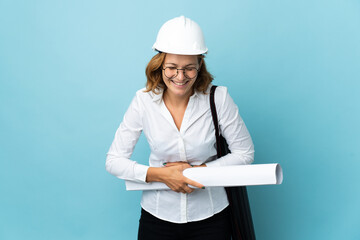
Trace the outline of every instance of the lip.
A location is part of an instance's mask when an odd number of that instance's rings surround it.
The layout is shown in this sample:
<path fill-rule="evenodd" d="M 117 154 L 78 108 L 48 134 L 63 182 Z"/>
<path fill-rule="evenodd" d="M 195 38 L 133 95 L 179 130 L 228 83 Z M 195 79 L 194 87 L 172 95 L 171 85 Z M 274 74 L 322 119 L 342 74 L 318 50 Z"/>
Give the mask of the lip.
<path fill-rule="evenodd" d="M 185 88 L 188 84 L 190 81 L 190 80 L 183 81 L 183 82 L 179 82 L 172 80 L 171 81 L 172 85 L 178 88 Z M 182 85 L 178 85 L 175 83 L 182 83 L 185 82 L 186 83 Z"/>

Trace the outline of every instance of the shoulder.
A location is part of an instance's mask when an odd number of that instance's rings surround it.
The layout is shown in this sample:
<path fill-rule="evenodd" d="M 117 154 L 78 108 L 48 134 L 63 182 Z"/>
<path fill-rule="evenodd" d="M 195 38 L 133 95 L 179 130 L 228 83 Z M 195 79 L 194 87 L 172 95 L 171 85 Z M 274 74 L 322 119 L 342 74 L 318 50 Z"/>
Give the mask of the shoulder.
<path fill-rule="evenodd" d="M 222 86 L 216 86 L 215 95 L 215 96 L 219 96 L 220 97 L 226 95 L 228 91 L 227 88 L 228 87 Z M 202 95 L 207 96 L 210 94 L 211 90 L 211 89 L 214 85 L 213 84 L 209 84 L 209 85 L 205 91 L 205 93 L 203 92 L 197 92 L 198 95 Z"/>
<path fill-rule="evenodd" d="M 146 88 L 142 88 L 138 90 L 137 89 L 135 96 L 136 94 L 136 97 L 144 98 L 149 97 L 150 93 L 151 92 L 145 92 Z"/>
<path fill-rule="evenodd" d="M 215 92 L 216 96 L 223 97 L 227 95 L 228 93 L 228 88 L 224 86 L 217 86 L 216 90 Z"/>
<path fill-rule="evenodd" d="M 214 99 L 215 97 L 215 104 L 217 109 L 220 114 L 223 114 L 228 111 L 238 111 L 238 108 L 236 104 L 230 95 L 227 87 L 223 86 L 218 86 L 216 89 Z"/>
<path fill-rule="evenodd" d="M 216 106 L 221 105 L 222 105 L 227 97 L 228 93 L 228 91 L 227 87 L 223 86 L 216 86 L 214 97 L 214 100 L 216 104 Z M 209 85 L 205 92 L 197 92 L 197 95 L 200 96 L 200 99 L 205 100 L 209 100 L 210 98 L 211 88 L 215 85 L 210 84 Z"/>
<path fill-rule="evenodd" d="M 224 86 L 217 86 L 215 92 L 215 97 L 214 95 L 215 101 L 215 103 L 218 105 L 222 105 L 225 101 L 228 95 L 229 95 L 228 90 L 228 88 Z M 211 85 L 209 89 L 212 87 Z"/>
<path fill-rule="evenodd" d="M 155 94 L 155 93 L 151 91 L 147 92 L 146 89 L 147 88 L 144 88 L 137 90 L 135 95 L 136 97 L 137 98 L 141 100 L 155 100 L 160 97 L 161 97 L 162 93 L 162 92 L 161 90 L 160 94 Z"/>
<path fill-rule="evenodd" d="M 159 94 L 157 94 L 151 91 L 147 92 L 145 87 L 137 91 L 133 99 L 133 101 L 137 103 L 140 106 L 144 106 L 142 107 L 147 108 L 151 106 L 158 105 L 160 102 L 162 98 L 162 92 L 163 91 L 159 90 Z"/>

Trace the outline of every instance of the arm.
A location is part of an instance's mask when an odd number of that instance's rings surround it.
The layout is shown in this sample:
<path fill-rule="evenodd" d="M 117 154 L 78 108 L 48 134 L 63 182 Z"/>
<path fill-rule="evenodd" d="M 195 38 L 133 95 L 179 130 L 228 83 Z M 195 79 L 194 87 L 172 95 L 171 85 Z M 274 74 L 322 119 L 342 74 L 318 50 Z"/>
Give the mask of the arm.
<path fill-rule="evenodd" d="M 220 127 L 220 131 L 226 140 L 229 146 L 231 153 L 218 159 L 211 162 L 205 163 L 209 167 L 215 166 L 236 165 L 251 164 L 254 159 L 254 148 L 252 140 L 250 135 L 240 115 L 239 116 L 238 108 L 230 96 L 225 87 L 218 87 L 215 92 L 215 103 L 217 111 L 219 122 Z"/>
<path fill-rule="evenodd" d="M 149 167 L 138 163 L 130 159 L 134 148 L 137 142 L 142 131 L 142 109 L 140 108 L 138 96 L 135 96 L 130 105 L 124 116 L 123 122 L 120 125 L 116 132 L 114 139 L 110 148 L 107 154 L 106 163 L 106 170 L 111 174 L 117 177 L 122 179 L 135 181 L 140 182 L 145 182 L 146 178 L 146 174 Z"/>
<path fill-rule="evenodd" d="M 193 189 L 188 187 L 188 184 L 201 188 L 204 186 L 191 180 L 183 176 L 182 171 L 191 165 L 175 166 L 167 168 L 164 167 L 160 168 L 151 167 L 139 164 L 137 162 L 130 160 L 134 148 L 142 131 L 142 114 L 143 110 L 139 104 L 140 100 L 137 95 L 133 100 L 126 113 L 125 113 L 123 121 L 117 131 L 113 142 L 108 152 L 106 162 L 106 170 L 113 175 L 119 178 L 139 182 L 152 182 L 156 181 L 165 183 L 168 186 L 174 191 L 178 192 L 189 193 L 193 191 Z"/>

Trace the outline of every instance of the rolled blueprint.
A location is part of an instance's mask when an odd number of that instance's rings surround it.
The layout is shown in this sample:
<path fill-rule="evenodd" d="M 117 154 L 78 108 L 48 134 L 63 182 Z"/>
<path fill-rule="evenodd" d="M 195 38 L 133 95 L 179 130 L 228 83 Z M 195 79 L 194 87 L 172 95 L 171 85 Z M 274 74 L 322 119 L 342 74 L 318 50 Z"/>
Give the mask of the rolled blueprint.
<path fill-rule="evenodd" d="M 241 186 L 264 185 L 268 185 L 281 184 L 283 179 L 282 167 L 276 163 L 274 164 L 259 164 L 213 167 L 202 167 L 188 168 L 183 171 L 184 176 L 197 182 L 202 184 L 206 187 L 216 187 L 221 186 L 225 187 L 232 186 Z M 165 190 L 170 188 L 165 184 L 160 182 L 142 183 L 126 180 L 126 190 Z"/>

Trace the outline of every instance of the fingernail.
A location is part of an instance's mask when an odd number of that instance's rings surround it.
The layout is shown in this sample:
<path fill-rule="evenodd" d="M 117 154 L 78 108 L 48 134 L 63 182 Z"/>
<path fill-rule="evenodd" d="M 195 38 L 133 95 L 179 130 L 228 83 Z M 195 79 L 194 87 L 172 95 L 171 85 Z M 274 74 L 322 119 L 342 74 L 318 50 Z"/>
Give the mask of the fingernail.
<path fill-rule="evenodd" d="M 164 167 L 167 163 L 163 163 Z"/>
<path fill-rule="evenodd" d="M 193 167 L 195 166 L 190 164 L 191 167 Z"/>
<path fill-rule="evenodd" d="M 205 189 L 205 187 L 202 187 L 202 189 Z"/>

